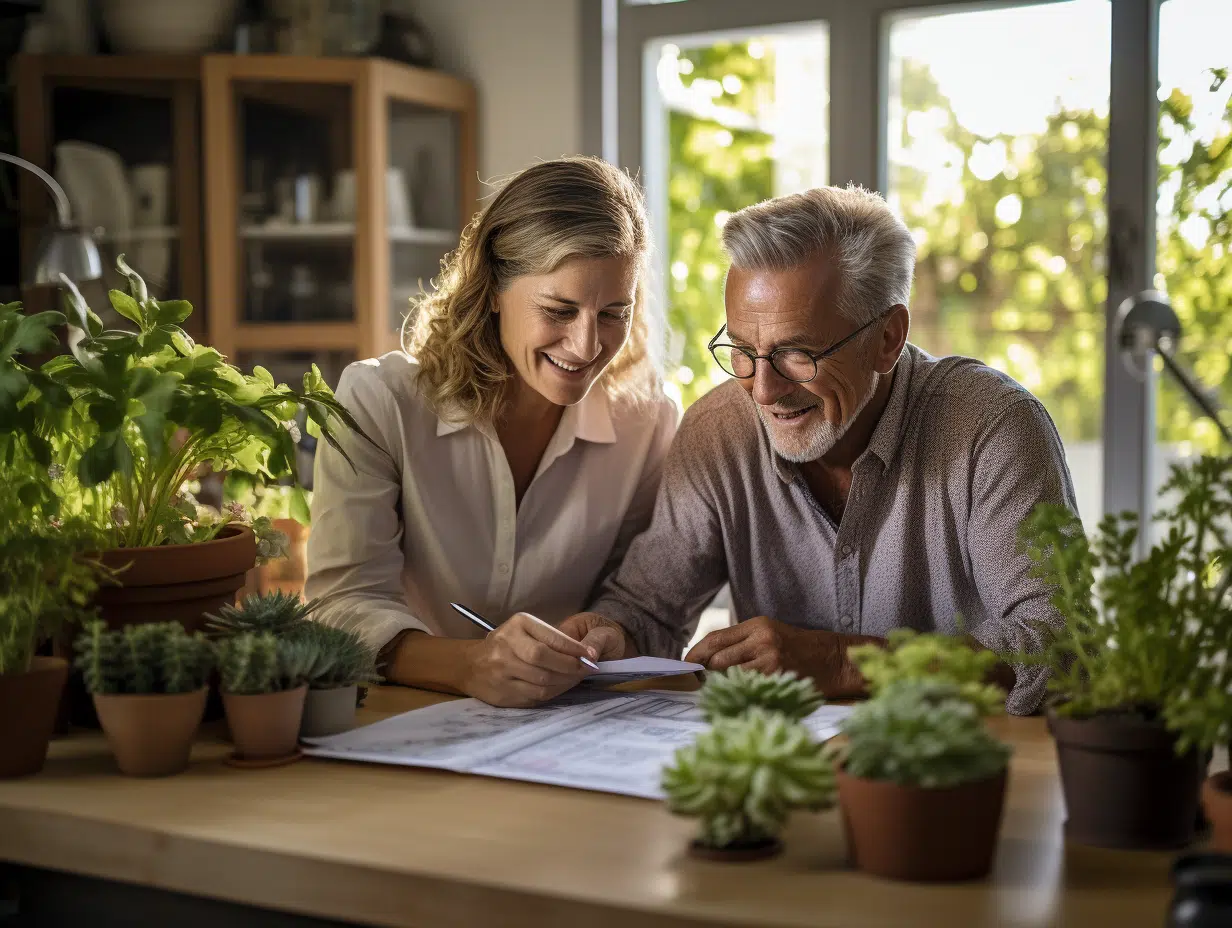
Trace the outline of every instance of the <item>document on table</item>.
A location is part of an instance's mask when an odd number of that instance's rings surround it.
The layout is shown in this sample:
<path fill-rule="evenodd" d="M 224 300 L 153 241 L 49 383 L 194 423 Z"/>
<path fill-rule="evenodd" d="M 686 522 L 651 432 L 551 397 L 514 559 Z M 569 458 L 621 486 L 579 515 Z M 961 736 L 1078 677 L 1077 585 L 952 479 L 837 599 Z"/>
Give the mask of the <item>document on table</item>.
<path fill-rule="evenodd" d="M 531 709 L 497 709 L 475 699 L 462 699 L 408 712 L 346 733 L 307 740 L 306 755 L 336 759 L 433 768 L 655 799 L 662 798 L 659 775 L 678 747 L 686 746 L 706 727 L 693 692 L 654 692 L 620 693 L 575 689 L 550 703 Z M 824 705 L 803 722 L 820 741 L 837 735 L 839 722 L 851 712 L 850 707 Z"/>
<path fill-rule="evenodd" d="M 692 673 L 705 670 L 701 664 L 663 658 L 642 656 L 628 659 L 598 662 L 598 672 L 591 674 L 582 680 L 583 685 L 608 685 L 645 679 Z"/>

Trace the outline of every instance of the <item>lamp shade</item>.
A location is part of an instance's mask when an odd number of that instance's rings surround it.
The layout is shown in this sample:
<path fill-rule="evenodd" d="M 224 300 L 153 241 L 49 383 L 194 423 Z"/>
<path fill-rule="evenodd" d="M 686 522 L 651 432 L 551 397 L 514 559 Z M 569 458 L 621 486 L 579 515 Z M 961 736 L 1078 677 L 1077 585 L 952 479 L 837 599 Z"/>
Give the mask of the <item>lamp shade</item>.
<path fill-rule="evenodd" d="M 97 247 L 92 239 L 81 230 L 71 227 L 53 227 L 47 233 L 40 245 L 29 283 L 36 286 L 62 286 L 61 274 L 74 282 L 99 279 L 102 274 L 101 261 Z"/>

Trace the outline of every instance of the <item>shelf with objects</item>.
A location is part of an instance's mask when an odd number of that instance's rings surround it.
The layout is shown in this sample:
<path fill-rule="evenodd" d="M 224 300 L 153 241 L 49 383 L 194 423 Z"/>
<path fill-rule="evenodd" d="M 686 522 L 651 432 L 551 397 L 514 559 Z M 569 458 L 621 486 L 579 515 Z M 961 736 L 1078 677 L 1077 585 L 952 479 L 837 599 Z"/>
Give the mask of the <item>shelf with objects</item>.
<path fill-rule="evenodd" d="M 342 351 L 356 358 L 370 357 L 398 347 L 400 323 L 410 296 L 437 276 L 442 258 L 457 245 L 462 225 L 477 206 L 474 89 L 461 79 L 376 58 L 322 58 L 287 55 L 207 56 L 203 60 L 207 264 L 212 343 L 226 355 L 259 352 L 303 356 Z"/>
<path fill-rule="evenodd" d="M 89 304 L 107 310 L 106 289 L 123 286 L 114 264 L 119 254 L 146 279 L 154 296 L 188 299 L 198 310 L 186 321 L 190 335 L 204 339 L 207 329 L 202 213 L 200 60 L 197 56 L 20 55 L 14 61 L 16 123 L 19 155 L 51 173 L 66 191 L 75 221 L 98 245 L 104 277 L 81 286 Z M 51 204 L 42 185 L 32 176 L 22 176 L 20 192 L 21 252 L 26 265 L 36 253 L 50 221 Z M 29 292 L 24 297 L 29 310 L 50 308 L 48 292 Z M 118 327 L 127 324 L 116 314 L 103 322 Z"/>

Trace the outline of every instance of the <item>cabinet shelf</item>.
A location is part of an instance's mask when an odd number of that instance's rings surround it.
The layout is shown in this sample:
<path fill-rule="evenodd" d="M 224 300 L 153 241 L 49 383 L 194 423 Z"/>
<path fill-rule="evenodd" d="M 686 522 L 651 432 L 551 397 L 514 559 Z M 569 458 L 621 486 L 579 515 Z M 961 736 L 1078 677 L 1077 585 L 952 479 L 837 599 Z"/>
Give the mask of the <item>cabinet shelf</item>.
<path fill-rule="evenodd" d="M 337 241 L 353 239 L 356 233 L 356 224 L 349 222 L 323 222 L 307 224 L 286 224 L 246 225 L 241 228 L 241 236 L 248 241 Z M 388 228 L 387 233 L 391 243 L 441 247 L 449 247 L 457 242 L 458 234 L 448 229 L 431 229 L 404 226 Z"/>
<path fill-rule="evenodd" d="M 109 245 L 124 242 L 132 244 L 145 242 L 168 241 L 178 239 L 180 235 L 179 227 L 167 226 L 165 227 L 148 227 L 131 229 L 126 236 L 118 236 L 106 232 L 93 236 L 96 243 Z"/>
<path fill-rule="evenodd" d="M 338 321 L 250 323 L 241 323 L 233 329 L 235 350 L 266 351 L 279 351 L 354 350 L 361 344 L 360 327 L 353 321 Z"/>

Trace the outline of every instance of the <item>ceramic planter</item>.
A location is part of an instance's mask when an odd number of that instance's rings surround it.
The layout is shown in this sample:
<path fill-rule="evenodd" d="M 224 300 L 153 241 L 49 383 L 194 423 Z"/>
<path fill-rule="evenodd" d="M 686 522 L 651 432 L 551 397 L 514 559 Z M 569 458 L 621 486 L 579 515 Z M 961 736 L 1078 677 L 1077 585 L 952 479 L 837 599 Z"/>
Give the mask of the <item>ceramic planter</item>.
<path fill-rule="evenodd" d="M 1007 770 L 987 779 L 945 788 L 906 787 L 892 782 L 854 777 L 838 768 L 836 777 L 849 854 L 853 864 L 865 872 L 888 879 L 933 882 L 979 879 L 990 873 L 995 853 L 1007 782 Z"/>
<path fill-rule="evenodd" d="M 178 694 L 123 695 L 119 694 L 94 694 L 93 702 L 106 738 L 121 772 L 131 776 L 148 777 L 166 776 L 183 771 L 188 765 L 193 742 L 204 713 L 208 688 L 203 687 L 195 692 Z"/>
<path fill-rule="evenodd" d="M 347 731 L 354 726 L 357 702 L 357 685 L 325 689 L 309 689 L 305 699 L 303 715 L 300 730 L 301 737 L 320 737 Z"/>
<path fill-rule="evenodd" d="M 26 672 L 0 675 L 0 778 L 25 776 L 39 772 L 44 764 L 49 742 L 52 735 L 61 695 L 69 669 L 66 660 L 49 657 L 35 657 Z"/>
<path fill-rule="evenodd" d="M 1125 715 L 1107 715 L 1083 719 L 1067 718 L 1048 711 L 1048 726 L 1056 742 L 1067 815 L 1065 837 L 1077 843 L 1107 848 L 1168 850 L 1183 847 L 1193 840 L 1197 817 L 1199 794 L 1208 759 L 1194 749 L 1180 756 L 1175 751 L 1175 737 L 1159 722 L 1152 722 Z"/>
<path fill-rule="evenodd" d="M 222 699 L 232 739 L 239 759 L 255 762 L 276 761 L 296 754 L 300 727 L 307 688 L 305 684 L 295 689 L 273 693 L 250 695 L 223 693 Z"/>
<path fill-rule="evenodd" d="M 1203 785 L 1202 799 L 1206 815 L 1212 826 L 1212 849 L 1232 855 L 1232 769 L 1209 777 Z"/>

